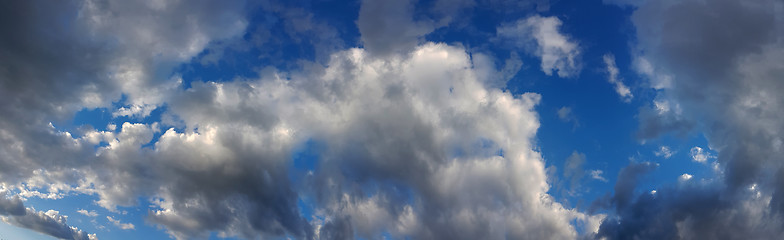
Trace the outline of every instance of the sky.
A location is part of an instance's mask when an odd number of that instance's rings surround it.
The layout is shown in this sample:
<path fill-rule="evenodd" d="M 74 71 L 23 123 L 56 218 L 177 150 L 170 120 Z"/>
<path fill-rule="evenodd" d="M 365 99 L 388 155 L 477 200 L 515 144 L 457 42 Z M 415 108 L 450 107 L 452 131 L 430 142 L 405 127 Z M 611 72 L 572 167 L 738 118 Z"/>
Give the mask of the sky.
<path fill-rule="evenodd" d="M 0 239 L 776 239 L 784 234 L 784 28 L 784 2 L 777 0 L 740 1 L 734 0 L 356 0 L 266 1 L 88 0 L 42 1 L 0 1 L 0 178 Z"/>

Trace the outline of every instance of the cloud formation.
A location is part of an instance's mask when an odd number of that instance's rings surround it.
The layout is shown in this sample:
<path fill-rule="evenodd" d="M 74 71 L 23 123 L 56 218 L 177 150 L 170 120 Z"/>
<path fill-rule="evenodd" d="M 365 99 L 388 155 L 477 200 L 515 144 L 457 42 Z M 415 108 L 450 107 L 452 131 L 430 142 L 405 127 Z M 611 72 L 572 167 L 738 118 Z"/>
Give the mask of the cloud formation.
<path fill-rule="evenodd" d="M 26 208 L 19 196 L 8 197 L 8 191 L 0 191 L 0 220 L 6 223 L 38 232 L 60 239 L 81 240 L 93 240 L 97 239 L 96 234 L 89 234 L 75 227 L 69 226 L 66 221 L 68 216 L 60 215 L 58 211 L 53 210 L 45 211 L 37 211 L 32 208 Z"/>
<path fill-rule="evenodd" d="M 135 229 L 135 228 L 134 224 L 130 223 L 122 223 L 120 220 L 112 218 L 111 216 L 106 216 L 107 220 L 119 228 L 125 230 L 130 230 Z"/>
<path fill-rule="evenodd" d="M 294 146 L 308 139 L 324 146 L 315 169 L 303 176 L 311 192 L 304 192 L 317 203 L 317 216 L 323 223 L 313 227 L 315 235 L 377 237 L 383 229 L 396 236 L 416 236 L 430 238 L 461 238 L 514 236 L 522 233 L 543 236 L 575 237 L 577 233 L 567 220 L 574 219 L 590 224 L 598 218 L 567 209 L 549 199 L 542 160 L 530 145 L 539 123 L 532 109 L 540 97 L 530 93 L 515 97 L 498 89 L 486 89 L 473 71 L 471 62 L 464 50 L 440 44 L 428 44 L 418 47 L 408 58 L 393 61 L 375 57 L 358 48 L 335 54 L 327 68 L 311 73 L 274 73 L 266 78 L 238 82 L 197 84 L 171 101 L 170 107 L 191 129 L 198 124 L 199 132 L 183 133 L 168 130 L 156 144 L 157 154 L 167 157 L 157 161 L 170 162 L 172 170 L 183 168 L 194 174 L 185 177 L 176 171 L 171 173 L 172 183 L 162 195 L 161 209 L 153 215 L 153 219 L 176 230 L 175 234 L 194 232 L 212 225 L 176 225 L 207 209 L 228 208 L 235 204 L 182 207 L 177 202 L 218 202 L 251 200 L 251 206 L 264 199 L 235 189 L 215 186 L 219 194 L 194 194 L 213 190 L 204 184 L 215 179 L 227 179 L 225 184 L 236 182 L 235 177 L 257 178 L 256 172 L 265 172 L 262 179 L 246 181 L 250 184 L 272 184 L 282 186 L 289 184 L 287 176 L 276 173 L 283 172 Z M 272 219 L 295 219 L 276 223 L 291 234 L 296 229 L 310 229 L 308 223 L 301 220 L 294 207 L 295 195 L 279 195 L 292 190 L 284 188 L 271 192 L 259 192 L 260 196 L 274 193 L 278 204 L 291 204 L 275 208 L 293 210 Z M 253 215 L 228 216 L 229 226 L 218 228 L 228 232 Z M 193 148 L 213 156 L 194 166 Z M 523 220 L 528 213 L 545 217 L 535 222 Z M 256 139 L 234 133 L 236 131 L 255 132 Z M 200 222 L 215 225 L 218 219 Z M 242 155 L 267 157 L 243 159 Z M 518 206 L 515 210 L 507 207 L 513 202 Z M 236 193 L 240 198 L 225 198 Z M 209 181 L 201 176 L 213 176 Z M 182 165 L 187 158 L 190 165 Z M 191 195 L 197 199 L 182 198 Z M 491 224 L 499 228 L 486 228 Z M 289 80 L 280 79 L 285 74 Z"/>
<path fill-rule="evenodd" d="M 554 70 L 558 76 L 563 78 L 572 77 L 579 75 L 581 69 L 580 56 L 581 51 L 578 44 L 569 37 L 560 31 L 562 21 L 556 17 L 544 17 L 536 15 L 525 19 L 521 19 L 516 22 L 497 28 L 497 35 L 504 41 L 510 41 L 512 45 L 519 47 L 527 52 L 540 58 L 541 64 L 541 70 L 548 75 L 553 75 Z"/>
<path fill-rule="evenodd" d="M 614 85 L 615 90 L 624 102 L 630 102 L 633 97 L 633 95 L 628 87 L 622 82 L 622 78 L 619 77 L 619 71 L 616 65 L 615 59 L 614 55 L 610 54 L 603 55 L 603 60 L 606 67 L 606 71 L 608 75 L 608 82 Z"/>
<path fill-rule="evenodd" d="M 589 215 L 563 206 L 550 197 L 543 160 L 533 143 L 540 122 L 534 108 L 542 97 L 535 93 L 514 94 L 489 85 L 499 76 L 506 80 L 520 69 L 520 59 L 512 53 L 506 67 L 491 74 L 476 66 L 495 66 L 491 59 L 472 58 L 463 47 L 421 42 L 418 38 L 431 30 L 395 26 L 396 16 L 416 25 L 409 14 L 379 15 L 380 10 L 410 11 L 408 3 L 363 2 L 358 23 L 365 47 L 328 53 L 327 64 L 303 61 L 300 68 L 289 71 L 267 68 L 259 71 L 259 78 L 239 78 L 229 81 L 195 81 L 184 87 L 181 77 L 168 75 L 175 66 L 193 59 L 213 42 L 237 38 L 245 33 L 244 3 L 87 1 L 77 5 L 45 6 L 35 2 L 6 3 L 3 17 L 21 21 L 2 20 L 2 27 L 16 37 L 4 39 L 0 61 L 9 67 L 0 72 L 2 99 L 14 103 L 0 107 L 1 181 L 12 188 L 58 194 L 88 194 L 94 196 L 98 205 L 114 212 L 118 207 L 139 206 L 139 198 L 152 202 L 146 220 L 160 226 L 177 239 L 203 238 L 214 232 L 221 236 L 246 238 L 290 236 L 296 238 L 377 238 L 385 234 L 400 237 L 461 239 L 523 237 L 566 239 L 597 230 L 603 215 Z M 530 26 L 543 50 L 532 53 L 543 58 L 543 70 L 561 76 L 575 74 L 577 49 L 556 30 L 560 22 L 557 18 L 532 18 Z M 65 218 L 55 211 L 39 212 L 23 206 L 18 198 L 2 204 L 7 222 L 60 237 L 81 239 L 91 236 L 65 225 Z M 80 109 L 110 108 L 111 116 L 142 120 L 164 105 L 160 122 L 127 122 L 109 127 L 95 126 L 72 132 L 57 128 L 51 120 L 69 119 Z M 57 39 L 35 30 L 61 20 L 70 19 L 73 25 L 52 29 Z M 313 143 L 318 158 L 297 160 L 296 154 Z M 136 227 L 108 215 L 106 219 L 124 230 Z M 305 170 L 292 168 L 301 161 L 312 161 L 312 166 Z M 30 17 L 7 9 L 29 8 Z M 312 209 L 312 216 L 303 216 L 303 206 Z M 305 22 L 290 29 L 307 29 Z M 63 53 L 57 46 L 74 46 Z M 93 212 L 79 211 L 86 216 L 98 216 Z M 389 27 L 376 33 L 378 24 Z M 402 53 L 391 58 L 383 54 Z"/>
<path fill-rule="evenodd" d="M 672 157 L 672 155 L 676 153 L 676 152 L 670 149 L 670 147 L 666 146 L 660 146 L 659 149 L 654 152 L 655 157 L 656 156 L 659 156 L 664 158 L 667 159 L 671 157 Z"/>
<path fill-rule="evenodd" d="M 784 7 L 780 1 L 766 1 L 744 2 L 719 0 L 715 1 L 646 1 L 637 3 L 632 19 L 637 30 L 638 70 L 648 78 L 657 95 L 650 109 L 642 108 L 640 114 L 641 128 L 638 136 L 644 139 L 655 138 L 664 134 L 696 131 L 703 132 L 716 153 L 715 176 L 700 181 L 688 180 L 690 175 L 682 175 L 680 183 L 657 190 L 655 195 L 645 193 L 630 197 L 616 192 L 615 196 L 627 196 L 623 202 L 616 202 L 616 215 L 603 222 L 599 235 L 610 239 L 655 238 L 765 239 L 780 236 L 783 228 L 781 214 L 784 185 L 782 181 L 781 146 L 784 127 L 779 119 L 784 118 L 784 98 L 780 93 L 784 88 L 780 81 L 784 67 L 780 64 L 784 50 Z M 690 154 L 696 162 L 706 162 L 710 157 L 699 147 L 691 149 Z"/>

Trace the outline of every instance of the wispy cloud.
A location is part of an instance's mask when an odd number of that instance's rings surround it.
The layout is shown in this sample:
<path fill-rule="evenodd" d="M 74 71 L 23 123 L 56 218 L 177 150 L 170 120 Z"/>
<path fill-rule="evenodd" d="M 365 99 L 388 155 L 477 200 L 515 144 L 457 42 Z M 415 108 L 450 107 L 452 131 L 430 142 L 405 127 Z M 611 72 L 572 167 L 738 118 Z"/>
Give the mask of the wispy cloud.
<path fill-rule="evenodd" d="M 619 75 L 619 71 L 616 65 L 616 61 L 614 55 L 608 53 L 603 56 L 603 60 L 605 64 L 607 75 L 608 73 L 608 79 L 607 79 L 609 83 L 613 84 L 615 90 L 617 94 L 621 97 L 623 101 L 628 103 L 633 99 L 633 95 L 628 87 L 623 83 L 622 79 Z"/>
<path fill-rule="evenodd" d="M 90 211 L 82 209 L 78 209 L 77 212 L 83 215 L 91 217 L 95 217 L 99 215 L 94 211 Z"/>
<path fill-rule="evenodd" d="M 119 228 L 124 230 L 128 230 L 135 229 L 135 226 L 131 223 L 122 223 L 120 220 L 112 218 L 111 216 L 106 216 L 107 220 Z"/>

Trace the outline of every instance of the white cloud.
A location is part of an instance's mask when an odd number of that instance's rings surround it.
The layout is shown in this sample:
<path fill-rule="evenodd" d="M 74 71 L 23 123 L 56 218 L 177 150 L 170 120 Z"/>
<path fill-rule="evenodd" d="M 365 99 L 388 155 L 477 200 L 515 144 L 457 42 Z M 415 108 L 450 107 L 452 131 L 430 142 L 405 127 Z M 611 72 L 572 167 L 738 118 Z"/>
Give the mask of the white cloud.
<path fill-rule="evenodd" d="M 690 180 L 693 176 L 689 174 L 688 174 L 685 173 L 680 176 L 679 175 L 678 181 L 683 182 Z"/>
<path fill-rule="evenodd" d="M 619 76 L 619 71 L 616 65 L 615 59 L 614 55 L 610 54 L 606 54 L 602 57 L 605 64 L 608 75 L 608 82 L 614 85 L 615 90 L 624 102 L 630 102 L 633 96 L 629 88 L 624 84 Z"/>
<path fill-rule="evenodd" d="M 135 228 L 134 224 L 130 223 L 122 223 L 120 220 L 112 218 L 111 216 L 106 216 L 107 220 L 119 228 L 125 230 L 130 230 L 135 229 Z"/>
<path fill-rule="evenodd" d="M 99 215 L 94 211 L 90 211 L 82 209 L 78 209 L 77 212 L 83 215 L 91 217 L 95 217 Z"/>
<path fill-rule="evenodd" d="M 695 161 L 701 163 L 706 163 L 708 159 L 715 158 L 715 156 L 712 156 L 710 153 L 699 147 L 696 146 L 690 149 L 690 155 L 693 161 Z"/>
<path fill-rule="evenodd" d="M 670 158 L 674 153 L 675 155 L 675 151 L 673 151 L 667 146 L 660 146 L 660 148 L 656 151 L 654 152 L 655 156 L 657 156 L 662 157 L 666 159 Z"/>
<path fill-rule="evenodd" d="M 112 114 L 113 117 L 126 116 L 132 117 L 143 118 L 149 116 L 153 110 L 154 110 L 158 107 L 154 105 L 147 104 L 143 105 L 133 105 L 126 107 L 122 107 L 118 109 L 114 112 Z"/>
<path fill-rule="evenodd" d="M 580 50 L 578 44 L 567 36 L 560 32 L 560 27 L 563 23 L 556 17 L 549 17 L 533 16 L 526 19 L 522 19 L 512 24 L 497 28 L 497 35 L 501 38 L 510 41 L 514 44 L 539 57 L 541 61 L 541 70 L 548 75 L 552 75 L 553 71 L 557 71 L 557 75 L 564 78 L 569 77 L 576 77 L 579 73 L 581 69 L 580 58 Z"/>
<path fill-rule="evenodd" d="M 603 175 L 603 171 L 601 170 L 591 170 L 589 173 L 592 179 L 595 179 L 604 182 L 608 182 L 608 180 L 601 175 Z"/>

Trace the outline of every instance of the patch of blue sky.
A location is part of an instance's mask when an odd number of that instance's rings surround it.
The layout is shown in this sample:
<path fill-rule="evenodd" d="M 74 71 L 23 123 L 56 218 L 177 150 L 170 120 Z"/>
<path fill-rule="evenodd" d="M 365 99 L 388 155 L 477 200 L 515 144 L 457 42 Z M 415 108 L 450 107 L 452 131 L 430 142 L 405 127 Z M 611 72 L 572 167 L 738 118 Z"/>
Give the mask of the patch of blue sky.
<path fill-rule="evenodd" d="M 45 234 L 33 231 L 26 230 L 9 224 L 2 221 L 0 221 L 0 240 L 4 240 L 27 239 L 52 240 L 57 239 Z"/>
<path fill-rule="evenodd" d="M 299 32 L 289 29 L 293 27 L 285 18 L 297 18 L 296 21 L 312 21 L 304 24 L 314 24 L 325 22 L 337 32 L 335 36 L 343 43 L 341 47 L 347 48 L 359 46 L 359 33 L 355 23 L 359 8 L 359 3 L 355 1 L 293 1 L 281 3 L 290 7 L 301 8 L 303 14 L 313 14 L 310 18 L 303 16 L 290 16 L 296 14 L 258 7 L 250 14 L 247 30 L 240 41 L 227 40 L 213 44 L 188 62 L 177 67 L 174 72 L 181 75 L 183 80 L 183 88 L 188 89 L 193 81 L 212 81 L 216 82 L 231 81 L 237 78 L 254 78 L 259 77 L 259 72 L 265 68 L 271 67 L 281 71 L 290 71 L 302 69 L 301 61 L 309 61 L 323 64 L 327 56 L 316 56 L 319 52 L 319 41 L 328 41 L 314 33 L 304 32 Z M 212 54 L 216 54 L 215 59 L 207 60 Z"/>

